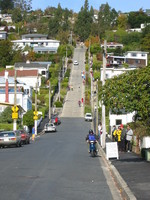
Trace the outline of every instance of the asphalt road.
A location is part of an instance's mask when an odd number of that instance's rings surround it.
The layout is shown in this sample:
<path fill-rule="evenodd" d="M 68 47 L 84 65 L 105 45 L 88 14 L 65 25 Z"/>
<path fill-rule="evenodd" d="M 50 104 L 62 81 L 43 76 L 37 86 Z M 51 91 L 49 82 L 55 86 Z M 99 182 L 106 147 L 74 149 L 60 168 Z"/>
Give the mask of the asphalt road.
<path fill-rule="evenodd" d="M 88 154 L 87 145 L 85 141 L 85 137 L 90 127 L 90 123 L 85 122 L 83 118 L 63 118 L 61 125 L 57 127 L 57 133 L 48 133 L 39 137 L 33 142 L 20 148 L 8 148 L 0 149 L 0 199 L 5 200 L 11 199 L 12 200 L 77 200 L 106 199 L 104 200 L 119 199 L 116 194 L 116 198 L 112 196 L 116 188 L 109 189 L 109 181 L 112 188 L 113 182 L 108 179 L 104 176 L 104 171 L 107 172 L 107 168 L 102 163 L 102 158 L 100 157 L 93 158 Z"/>

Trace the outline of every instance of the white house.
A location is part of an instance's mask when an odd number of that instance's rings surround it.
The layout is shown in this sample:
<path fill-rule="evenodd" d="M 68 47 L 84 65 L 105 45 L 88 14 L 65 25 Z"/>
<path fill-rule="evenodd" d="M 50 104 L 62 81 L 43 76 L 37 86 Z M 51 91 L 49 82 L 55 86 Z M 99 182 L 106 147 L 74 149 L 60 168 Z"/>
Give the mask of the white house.
<path fill-rule="evenodd" d="M 38 34 L 26 34 L 28 35 L 23 35 L 21 40 L 14 40 L 12 41 L 14 45 L 14 48 L 21 48 L 22 50 L 26 47 L 34 48 L 33 49 L 33 51 L 39 53 L 56 53 L 58 48 L 60 44 L 60 41 L 56 40 L 47 39 L 47 36 L 46 35 Z"/>
<path fill-rule="evenodd" d="M 137 51 L 127 51 L 125 55 L 125 62 L 130 65 L 133 65 L 141 67 L 143 66 L 147 66 L 148 64 L 148 56 L 149 52 Z"/>
<path fill-rule="evenodd" d="M 121 75 L 121 74 L 126 72 L 129 71 L 136 69 L 138 69 L 136 67 L 128 68 L 123 68 L 121 67 L 117 68 L 114 67 L 110 68 L 106 68 L 105 72 L 106 70 L 106 79 L 113 78 L 115 76 Z M 103 79 L 103 68 L 101 68 L 101 77 L 100 78 L 102 82 Z"/>
<path fill-rule="evenodd" d="M 118 43 L 114 42 L 107 42 L 107 48 L 114 49 L 119 48 L 123 48 L 123 44 Z M 102 49 L 104 47 L 104 43 L 102 43 L 101 46 Z"/>
<path fill-rule="evenodd" d="M 9 73 L 6 71 L 4 75 L 5 76 L 0 76 L 0 103 L 3 103 L 14 104 L 14 99 L 15 93 L 14 86 L 15 82 L 14 77 L 9 77 Z M 20 105 L 23 109 L 25 111 L 31 110 L 32 108 L 32 88 L 24 83 L 17 80 L 16 98 L 17 104 L 18 105 Z M 0 106 L 0 112 L 3 112 L 6 107 L 7 106 L 1 105 Z"/>
<path fill-rule="evenodd" d="M 22 70 L 21 67 L 19 71 L 19 68 L 17 71 L 16 69 L 16 73 L 17 81 L 18 81 L 25 84 L 30 87 L 34 88 L 35 89 L 37 83 L 37 87 L 40 87 L 41 85 L 41 75 L 40 77 L 37 69 L 33 70 Z M 10 77 L 14 78 L 15 73 L 15 70 L 7 70 L 9 74 L 7 75 Z M 4 77 L 5 75 L 5 71 L 1 71 L 0 73 L 0 77 Z"/>
<path fill-rule="evenodd" d="M 51 64 L 51 62 L 32 62 L 28 61 L 25 63 L 26 62 L 15 63 L 15 69 L 20 69 L 22 68 L 24 70 L 38 70 L 38 74 L 46 78 L 46 81 L 49 77 L 49 68 Z"/>

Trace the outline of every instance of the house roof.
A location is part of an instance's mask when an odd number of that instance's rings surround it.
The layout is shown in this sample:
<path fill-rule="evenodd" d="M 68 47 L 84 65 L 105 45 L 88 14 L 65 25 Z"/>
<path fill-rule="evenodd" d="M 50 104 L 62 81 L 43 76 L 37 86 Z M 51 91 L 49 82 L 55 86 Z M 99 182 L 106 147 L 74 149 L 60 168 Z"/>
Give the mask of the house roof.
<path fill-rule="evenodd" d="M 149 52 L 139 51 L 127 51 L 127 53 L 139 53 L 144 54 L 142 53 L 149 54 Z"/>
<path fill-rule="evenodd" d="M 16 73 L 17 77 L 28 77 L 26 76 L 31 77 L 35 77 L 33 76 L 37 77 L 38 75 L 38 70 L 16 70 L 17 74 Z M 15 72 L 14 68 L 13 70 L 6 70 L 9 72 L 8 76 L 10 77 L 14 77 L 15 73 Z M 5 70 L 4 70 L 0 72 L 0 77 L 4 77 L 5 75 Z"/>
<path fill-rule="evenodd" d="M 29 68 L 31 69 L 32 68 L 40 69 L 38 68 L 43 68 L 47 69 L 48 65 L 47 63 L 31 63 L 33 62 L 26 63 L 20 62 L 22 63 L 15 63 L 15 68 L 20 68 L 21 67 L 30 69 Z"/>
<path fill-rule="evenodd" d="M 114 42 L 107 42 L 107 46 L 111 46 L 109 45 L 114 46 L 123 46 L 123 44 Z M 104 43 L 100 44 L 103 45 L 104 45 Z"/>
<path fill-rule="evenodd" d="M 22 37 L 29 38 L 33 37 L 31 38 L 38 37 L 46 37 L 47 39 L 47 35 L 41 34 L 25 34 L 23 35 L 22 36 Z"/>

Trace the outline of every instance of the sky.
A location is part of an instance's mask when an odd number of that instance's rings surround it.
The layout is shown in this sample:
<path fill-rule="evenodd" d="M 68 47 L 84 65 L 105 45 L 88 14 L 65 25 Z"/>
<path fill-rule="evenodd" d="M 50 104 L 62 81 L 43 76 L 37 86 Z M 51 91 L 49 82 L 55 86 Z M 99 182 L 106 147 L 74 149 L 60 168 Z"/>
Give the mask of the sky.
<path fill-rule="evenodd" d="M 150 9 L 150 0 L 88 0 L 89 4 L 89 9 L 92 5 L 94 7 L 92 8 L 99 10 L 100 5 L 103 4 L 108 3 L 111 8 L 115 8 L 116 11 L 128 12 L 133 11 L 138 11 L 141 7 L 144 11 L 146 9 Z M 79 12 L 81 8 L 84 4 L 85 0 L 32 0 L 32 8 L 33 10 L 40 9 L 44 10 L 48 7 L 57 7 L 59 3 L 63 9 L 68 8 L 69 10 L 73 10 L 75 12 Z"/>

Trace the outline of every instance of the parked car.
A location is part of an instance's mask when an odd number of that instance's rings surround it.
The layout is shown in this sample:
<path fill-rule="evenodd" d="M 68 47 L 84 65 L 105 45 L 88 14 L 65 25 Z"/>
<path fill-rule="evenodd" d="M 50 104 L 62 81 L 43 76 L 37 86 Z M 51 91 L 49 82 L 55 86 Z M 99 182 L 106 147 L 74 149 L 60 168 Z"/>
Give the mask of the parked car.
<path fill-rule="evenodd" d="M 44 129 L 45 133 L 52 132 L 56 132 L 56 125 L 55 127 L 54 123 L 47 123 L 46 125 L 45 123 Z"/>
<path fill-rule="evenodd" d="M 92 114 L 90 113 L 86 113 L 85 116 L 85 121 L 92 121 Z"/>
<path fill-rule="evenodd" d="M 51 118 L 51 123 L 53 123 L 55 125 L 60 125 L 61 123 L 61 121 L 59 117 L 57 116 L 59 115 L 52 115 Z"/>
<path fill-rule="evenodd" d="M 78 65 L 79 64 L 77 60 L 76 59 L 73 63 L 74 65 Z"/>
<path fill-rule="evenodd" d="M 0 147 L 2 147 L 14 145 L 17 147 L 21 147 L 22 145 L 21 135 L 19 131 L 4 131 L 0 132 Z"/>
<path fill-rule="evenodd" d="M 24 130 L 19 130 L 21 135 L 21 139 L 23 144 L 29 144 L 30 142 L 30 137 L 29 133 L 28 133 Z"/>

